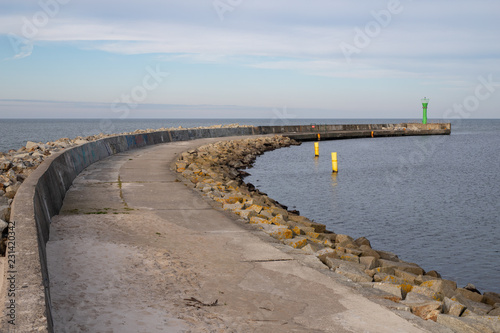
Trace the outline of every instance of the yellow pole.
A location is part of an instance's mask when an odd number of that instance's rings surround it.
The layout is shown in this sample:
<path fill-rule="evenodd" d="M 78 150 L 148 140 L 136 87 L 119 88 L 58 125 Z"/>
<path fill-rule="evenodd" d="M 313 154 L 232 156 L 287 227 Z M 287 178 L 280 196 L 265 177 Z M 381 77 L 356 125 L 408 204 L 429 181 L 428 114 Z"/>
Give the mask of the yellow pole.
<path fill-rule="evenodd" d="M 315 142 L 314 145 L 315 152 L 315 156 L 319 156 L 319 142 Z"/>
<path fill-rule="evenodd" d="M 337 153 L 335 152 L 330 153 L 332 154 L 332 172 L 338 172 L 338 166 L 337 157 Z"/>
<path fill-rule="evenodd" d="M 371 136 L 373 139 L 374 135 L 374 132 L 372 130 L 371 132 Z"/>
<path fill-rule="evenodd" d="M 319 142 L 320 140 L 320 133 L 317 134 L 318 140 Z"/>

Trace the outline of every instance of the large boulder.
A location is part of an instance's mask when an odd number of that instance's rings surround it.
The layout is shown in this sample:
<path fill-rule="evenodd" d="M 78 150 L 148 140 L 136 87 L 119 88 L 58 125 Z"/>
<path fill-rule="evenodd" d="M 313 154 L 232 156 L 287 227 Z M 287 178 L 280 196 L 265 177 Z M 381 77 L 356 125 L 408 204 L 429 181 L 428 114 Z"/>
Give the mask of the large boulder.
<path fill-rule="evenodd" d="M 463 288 L 457 288 L 455 292 L 461 295 L 470 300 L 477 302 L 481 302 L 483 299 L 483 295 L 479 294 Z"/>
<path fill-rule="evenodd" d="M 492 292 L 485 292 L 483 296 L 483 302 L 492 306 L 495 306 L 495 304 L 500 304 L 500 294 Z"/>
<path fill-rule="evenodd" d="M 432 280 L 423 282 L 423 283 L 419 286 L 428 288 L 434 291 L 442 294 L 448 297 L 453 297 L 456 293 L 457 285 L 455 281 L 448 280 L 444 279 L 438 279 L 436 280 Z"/>
<path fill-rule="evenodd" d="M 318 233 L 324 233 L 327 227 L 323 224 L 318 223 L 311 221 L 305 217 L 297 215 L 289 214 L 288 219 L 294 222 L 296 222 L 304 226 L 314 228 L 314 231 Z"/>
<path fill-rule="evenodd" d="M 8 227 L 9 224 L 5 221 L 2 219 L 0 219 L 0 234 L 2 233 L 4 229 Z"/>
<path fill-rule="evenodd" d="M 4 161 L 0 161 L 0 170 L 5 170 L 3 171 L 9 170 L 12 166 L 12 162 L 9 160 L 2 160 Z"/>
<path fill-rule="evenodd" d="M 443 313 L 444 313 L 458 317 L 460 317 L 465 310 L 466 306 L 459 302 L 451 300 L 450 298 L 446 297 L 444 298 L 443 307 Z"/>
<path fill-rule="evenodd" d="M 424 271 L 421 267 L 416 264 L 403 262 L 399 261 L 395 261 L 384 259 L 382 259 L 382 258 L 378 260 L 381 267 L 389 267 L 403 271 L 409 272 L 414 274 L 417 275 L 421 275 L 425 272 Z M 381 251 L 376 251 L 380 254 Z"/>
<path fill-rule="evenodd" d="M 5 221 L 9 221 L 10 213 L 10 207 L 8 203 L 8 198 L 4 196 L 0 196 L 0 219 L 4 220 Z"/>
<path fill-rule="evenodd" d="M 378 289 L 395 296 L 398 297 L 399 300 L 403 299 L 403 294 L 401 288 L 401 286 L 393 284 L 382 283 L 380 282 L 375 282 L 377 283 L 373 283 L 373 288 Z"/>
<path fill-rule="evenodd" d="M 364 267 L 357 265 L 351 265 L 347 263 L 343 262 L 335 269 L 335 272 L 343 275 L 355 282 L 371 282 L 373 281 L 372 277 L 371 277 L 364 272 Z"/>
<path fill-rule="evenodd" d="M 493 306 L 483 303 L 474 301 L 469 299 L 465 297 L 461 294 L 460 293 L 456 293 L 452 298 L 451 296 L 451 300 L 459 302 L 467 307 L 467 310 L 464 312 L 463 317 L 472 313 L 478 315 L 485 315 L 493 309 Z"/>

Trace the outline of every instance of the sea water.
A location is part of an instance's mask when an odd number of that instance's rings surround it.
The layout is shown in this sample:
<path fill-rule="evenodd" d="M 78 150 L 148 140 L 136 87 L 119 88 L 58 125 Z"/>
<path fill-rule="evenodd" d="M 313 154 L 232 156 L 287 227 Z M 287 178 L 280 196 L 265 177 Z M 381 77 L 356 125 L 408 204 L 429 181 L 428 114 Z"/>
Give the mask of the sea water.
<path fill-rule="evenodd" d="M 366 236 L 375 249 L 394 252 L 403 260 L 416 263 L 426 270 L 437 270 L 444 278 L 454 280 L 462 287 L 469 283 L 474 283 L 479 290 L 500 292 L 500 120 L 464 120 L 452 122 L 452 135 L 354 139 L 350 140 L 320 141 L 320 158 L 314 158 L 314 147 L 312 142 L 266 153 L 259 157 L 245 180 L 291 209 L 297 209 L 303 215 L 327 226 L 329 230 L 354 237 Z M 331 152 L 338 152 L 339 172 L 334 175 L 331 171 Z"/>

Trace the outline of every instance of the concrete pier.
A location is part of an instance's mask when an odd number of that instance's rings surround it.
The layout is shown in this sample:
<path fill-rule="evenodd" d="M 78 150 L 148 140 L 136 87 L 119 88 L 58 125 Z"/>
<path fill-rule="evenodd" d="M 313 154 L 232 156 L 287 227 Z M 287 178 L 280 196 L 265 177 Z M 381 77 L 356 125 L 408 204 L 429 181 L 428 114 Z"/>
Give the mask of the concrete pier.
<path fill-rule="evenodd" d="M 338 125 L 333 126 L 325 125 L 320 125 L 316 126 L 309 132 L 298 132 L 284 134 L 297 141 L 318 141 L 318 133 L 321 140 L 330 140 L 347 139 L 377 137 L 419 136 L 428 135 L 449 135 L 451 132 L 451 123 L 422 124 L 408 123 L 402 123 L 400 124 L 357 125 L 344 125 L 339 128 Z"/>
<path fill-rule="evenodd" d="M 52 310 L 53 304 L 50 289 L 50 279 L 47 263 L 46 243 L 52 239 L 51 228 L 52 218 L 59 214 L 68 190 L 77 176 L 86 168 L 115 154 L 117 166 L 108 165 L 110 172 L 117 172 L 119 157 L 129 153 L 141 155 L 141 150 L 133 149 L 164 143 L 166 147 L 187 147 L 193 140 L 207 138 L 218 140 L 222 137 L 289 133 L 289 135 L 306 134 L 316 135 L 317 131 L 331 132 L 338 131 L 361 131 L 388 130 L 397 131 L 401 124 L 395 125 L 323 125 L 319 127 L 307 125 L 301 126 L 270 126 L 210 129 L 186 129 L 149 133 L 116 136 L 88 143 L 59 153 L 49 158 L 28 177 L 16 194 L 12 207 L 11 220 L 11 233 L 16 245 L 7 249 L 7 255 L 15 257 L 15 263 L 11 265 L 7 261 L 3 262 L 4 277 L 1 294 L 5 305 L 2 321 L 2 331 L 14 330 L 21 332 L 53 332 Z M 133 167 L 134 156 L 126 155 L 128 159 L 124 163 L 129 167 L 135 168 L 137 175 L 131 178 L 132 185 L 127 183 L 125 168 L 118 178 L 110 178 L 106 173 L 102 173 L 103 177 L 108 177 L 110 190 L 114 186 L 122 186 L 119 192 L 120 202 L 115 195 L 101 197 L 106 208 L 112 209 L 126 201 L 127 191 L 134 187 L 147 188 L 139 182 L 146 184 L 160 174 L 166 177 L 162 182 L 168 182 L 168 160 L 164 160 L 161 165 L 155 165 L 149 157 L 138 165 Z M 146 200 L 147 196 L 136 197 L 133 210 L 139 208 L 144 215 L 136 216 L 135 223 L 146 225 L 151 222 L 147 218 L 149 210 L 153 211 L 158 208 L 147 206 L 165 204 L 167 196 L 158 195 L 150 197 L 150 201 Z M 133 211 L 115 211 L 105 214 L 106 210 L 79 214 L 79 219 L 101 216 L 131 217 Z M 96 234 L 88 235 L 87 243 L 78 248 L 79 253 L 92 253 L 93 245 L 99 245 L 89 241 Z M 396 316 L 394 327 L 404 324 L 402 331 L 410 331 L 411 325 Z M 359 324 L 359 312 L 347 312 L 352 315 L 346 320 L 353 325 Z M 82 197 L 78 204 L 84 204 L 83 198 L 99 198 L 105 192 L 95 191 Z M 179 184 L 174 181 L 172 187 L 166 187 L 169 194 L 176 193 L 172 198 L 176 197 Z M 362 316 L 377 321 L 367 313 L 374 306 L 368 302 Z M 342 312 L 341 316 L 330 320 L 336 320 L 339 325 L 344 322 L 346 313 Z M 421 124 L 413 124 L 415 132 L 427 130 L 431 127 L 420 128 Z M 349 306 L 352 310 L 363 302 L 361 297 Z M 224 228 L 229 227 L 227 219 L 217 230 L 224 234 Z M 161 229 L 153 237 L 169 234 L 167 229 Z M 143 173 L 148 163 L 158 169 Z M 294 273 L 298 269 L 292 266 L 290 274 L 312 274 L 317 277 L 316 273 Z M 305 318 L 303 323 L 297 322 L 298 327 L 309 327 Z M 165 224 L 174 227 L 171 223 L 175 223 L 175 215 Z M 200 260 L 197 267 L 203 271 L 205 267 Z M 382 315 L 391 317 L 390 311 L 384 310 Z M 140 249 L 133 245 L 130 254 Z M 8 320 L 14 320 L 16 327 L 9 325 Z M 99 174 L 92 175 L 94 181 L 98 181 Z M 349 325 L 344 324 L 344 331 L 350 331 Z M 171 157 L 178 151 L 174 149 L 173 153 L 164 153 Z M 141 237 L 140 229 L 137 234 L 129 237 Z M 211 210 L 206 210 L 202 213 L 210 215 Z M 183 209 L 178 206 L 173 205 L 174 210 Z M 301 312 L 305 317 L 309 316 L 308 312 Z M 279 275 L 278 282 L 286 276 Z M 203 237 L 195 238 L 199 241 L 204 241 Z M 448 126 L 440 123 L 438 127 Z M 351 296 L 345 294 L 347 301 Z M 197 248 L 202 254 L 204 249 Z M 191 201 L 191 205 L 200 201 Z M 276 262 L 268 265 L 280 265 Z M 411 130 L 409 123 L 406 130 Z M 85 267 L 91 271 L 93 267 Z M 193 143 L 198 146 L 203 143 Z M 95 204 L 96 200 L 88 202 Z M 214 252 L 213 257 L 219 256 Z M 146 256 L 145 261 L 151 260 Z M 105 233 L 105 229 L 98 232 Z M 151 240 L 161 238 L 147 238 Z M 165 308 L 162 313 L 169 310 Z M 103 271 L 107 266 L 102 266 Z M 58 235 L 56 230 L 54 237 Z M 85 223 L 85 219 L 80 222 Z"/>
<path fill-rule="evenodd" d="M 181 152 L 215 140 L 204 139 L 188 142 L 171 143 L 118 154 L 91 165 L 76 178 L 64 201 L 61 213 L 53 218 L 47 252 L 54 327 L 55 332 L 93 331 L 138 332 L 291 332 L 295 331 L 310 332 L 425 332 L 381 305 L 373 302 L 336 280 L 325 267 L 314 261 L 312 257 L 282 245 L 259 231 L 251 229 L 223 211 L 212 209 L 212 203 L 178 181 L 175 172 L 168 167 Z"/>

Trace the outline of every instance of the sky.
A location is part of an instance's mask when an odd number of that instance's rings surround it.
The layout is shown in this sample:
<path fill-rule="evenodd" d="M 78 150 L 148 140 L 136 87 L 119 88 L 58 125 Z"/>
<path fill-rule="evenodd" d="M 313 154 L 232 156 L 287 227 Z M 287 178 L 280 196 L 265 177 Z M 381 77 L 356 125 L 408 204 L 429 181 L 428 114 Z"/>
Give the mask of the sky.
<path fill-rule="evenodd" d="M 430 98 L 428 114 L 430 119 L 471 118 L 500 118 L 500 4 L 499 0 L 414 0 L 271 0 L 165 0 L 161 1 L 85 0 L 1 0 L 0 9 L 0 118 L 367 118 L 420 118 L 422 114 L 421 100 L 424 96 Z"/>

